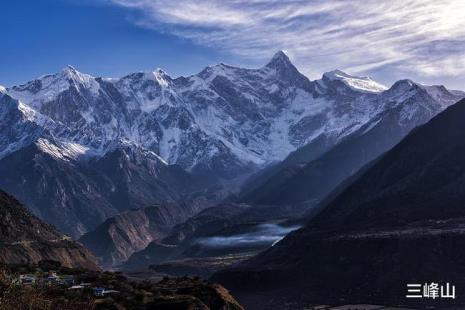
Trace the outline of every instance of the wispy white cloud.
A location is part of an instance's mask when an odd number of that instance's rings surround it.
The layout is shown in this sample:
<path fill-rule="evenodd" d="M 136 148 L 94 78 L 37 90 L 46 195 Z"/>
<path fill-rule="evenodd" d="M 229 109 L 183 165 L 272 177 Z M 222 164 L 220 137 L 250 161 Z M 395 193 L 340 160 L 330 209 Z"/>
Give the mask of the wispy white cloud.
<path fill-rule="evenodd" d="M 316 74 L 338 67 L 353 73 L 364 73 L 388 67 L 406 74 L 413 72 L 427 77 L 435 75 L 456 76 L 465 74 L 465 0 L 394 0 L 388 1 L 366 0 L 181 0 L 174 1 L 152 0 L 108 0 L 115 4 L 134 9 L 139 13 L 134 21 L 140 26 L 169 32 L 178 36 L 190 39 L 199 44 L 221 49 L 242 57 L 263 61 L 278 49 L 285 49 L 300 68 L 314 78 Z"/>

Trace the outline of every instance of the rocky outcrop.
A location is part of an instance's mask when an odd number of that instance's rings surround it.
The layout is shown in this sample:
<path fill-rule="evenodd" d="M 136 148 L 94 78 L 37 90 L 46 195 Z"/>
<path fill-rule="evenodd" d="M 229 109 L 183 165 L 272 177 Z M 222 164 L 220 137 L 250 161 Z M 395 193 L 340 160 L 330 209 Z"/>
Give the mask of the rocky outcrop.
<path fill-rule="evenodd" d="M 119 214 L 108 219 L 94 230 L 83 235 L 79 240 L 96 255 L 104 266 L 111 267 L 125 262 L 132 254 L 145 248 L 150 242 L 161 239 L 169 234 L 172 227 L 184 221 L 202 209 L 203 205 L 194 203 L 188 204 L 166 203 L 149 207 L 128 211 Z"/>

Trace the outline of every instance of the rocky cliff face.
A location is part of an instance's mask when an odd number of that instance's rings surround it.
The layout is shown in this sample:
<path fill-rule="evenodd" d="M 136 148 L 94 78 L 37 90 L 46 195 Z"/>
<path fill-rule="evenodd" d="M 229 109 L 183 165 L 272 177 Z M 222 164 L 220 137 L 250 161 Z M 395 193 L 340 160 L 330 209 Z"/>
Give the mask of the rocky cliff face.
<path fill-rule="evenodd" d="M 143 249 L 151 242 L 155 240 L 159 240 L 168 235 L 172 227 L 184 221 L 202 209 L 202 205 L 190 204 L 183 205 L 172 203 L 166 203 L 141 209 L 123 212 L 106 220 L 94 230 L 89 232 L 82 236 L 79 240 L 98 257 L 103 266 L 111 267 L 122 263 L 128 259 L 132 254 Z"/>
<path fill-rule="evenodd" d="M 8 264 L 32 264 L 37 263 L 42 260 L 52 260 L 59 261 L 62 265 L 66 267 L 95 269 L 99 268 L 93 255 L 80 244 L 70 240 L 71 239 L 58 231 L 52 226 L 44 223 L 25 209 L 18 201 L 4 192 L 0 190 L 0 262 Z"/>

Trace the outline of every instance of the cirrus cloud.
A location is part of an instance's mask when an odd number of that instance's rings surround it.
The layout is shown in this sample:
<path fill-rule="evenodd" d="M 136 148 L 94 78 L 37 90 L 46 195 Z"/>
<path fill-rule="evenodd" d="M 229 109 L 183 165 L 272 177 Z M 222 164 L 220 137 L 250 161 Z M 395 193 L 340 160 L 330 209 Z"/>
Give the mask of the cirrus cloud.
<path fill-rule="evenodd" d="M 137 14 L 131 18 L 139 26 L 163 31 L 192 40 L 198 44 L 220 49 L 241 57 L 261 61 L 267 59 L 278 49 L 285 49 L 300 68 L 306 73 L 314 77 L 318 73 L 339 67 L 354 73 L 374 72 L 388 68 L 407 75 L 412 72 L 426 77 L 439 75 L 453 77 L 465 74 L 465 0 L 394 0 L 388 1 L 364 0 L 228 0 L 182 0 L 174 1 L 152 0 L 109 0 L 114 4 L 133 9 Z"/>

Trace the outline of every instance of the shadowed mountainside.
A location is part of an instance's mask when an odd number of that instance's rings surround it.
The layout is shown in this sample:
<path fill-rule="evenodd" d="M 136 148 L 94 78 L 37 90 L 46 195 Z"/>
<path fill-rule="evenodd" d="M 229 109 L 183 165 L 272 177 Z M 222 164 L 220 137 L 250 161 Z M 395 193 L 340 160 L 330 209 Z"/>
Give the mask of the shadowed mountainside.
<path fill-rule="evenodd" d="M 218 273 L 214 277 L 245 299 L 252 298 L 249 294 L 280 294 L 291 298 L 316 302 L 337 304 L 341 302 L 371 302 L 397 304 L 449 306 L 465 304 L 465 296 L 459 296 L 454 300 L 435 300 L 425 299 L 412 301 L 405 298 L 406 283 L 449 282 L 459 287 L 465 286 L 462 275 L 465 270 L 464 252 L 465 238 L 465 192 L 465 99 L 441 113 L 426 124 L 416 129 L 391 150 L 374 163 L 338 195 L 316 216 L 303 228 L 290 234 L 275 246 L 240 266 Z"/>
<path fill-rule="evenodd" d="M 93 255 L 79 243 L 73 241 L 55 229 L 52 225 L 46 224 L 33 215 L 14 198 L 0 190 L 0 262 L 7 264 L 32 264 L 44 260 L 52 260 L 59 261 L 64 267 L 79 267 L 91 269 L 97 269 L 99 268 Z"/>

